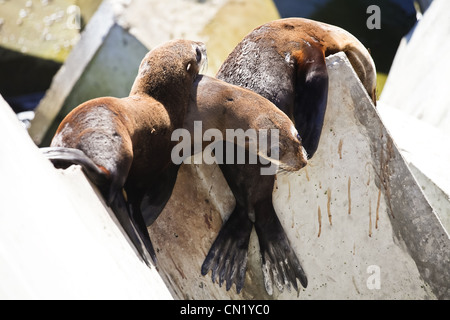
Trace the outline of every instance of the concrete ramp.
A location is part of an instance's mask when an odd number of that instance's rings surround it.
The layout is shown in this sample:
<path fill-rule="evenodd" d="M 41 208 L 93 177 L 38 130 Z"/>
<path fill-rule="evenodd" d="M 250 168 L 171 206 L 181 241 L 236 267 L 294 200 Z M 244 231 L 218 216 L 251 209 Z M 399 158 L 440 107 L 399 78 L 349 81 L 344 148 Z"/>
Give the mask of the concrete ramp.
<path fill-rule="evenodd" d="M 149 269 L 144 262 L 140 260 L 134 248 L 110 210 L 104 203 L 96 188 L 90 184 L 79 167 L 71 167 L 66 170 L 56 170 L 50 162 L 44 158 L 3 98 L 0 95 L 0 148 L 2 152 L 0 159 L 0 283 L 0 299 L 173 299 L 155 268 Z"/>
<path fill-rule="evenodd" d="M 254 233 L 252 237 L 246 283 L 241 295 L 237 295 L 234 287 L 228 292 L 211 282 L 210 276 L 200 276 L 200 267 L 224 220 L 233 209 L 234 200 L 218 167 L 203 165 L 182 166 L 172 198 L 163 213 L 149 230 L 157 252 L 162 275 L 174 295 L 181 299 L 363 299 L 419 299 L 450 298 L 450 238 L 426 199 L 391 137 L 386 130 L 375 109 L 344 54 L 340 53 L 327 59 L 330 81 L 329 102 L 321 141 L 317 153 L 306 168 L 288 176 L 278 176 L 273 196 L 276 210 L 294 249 L 297 253 L 309 279 L 309 287 L 299 292 L 275 292 L 270 298 L 264 290 L 258 244 Z"/>
<path fill-rule="evenodd" d="M 450 150 L 449 146 L 450 132 L 450 98 L 447 91 L 450 85 L 450 81 L 447 76 L 450 71 L 450 66 L 446 60 L 450 49 L 450 2 L 443 0 L 423 1 L 429 8 L 411 32 L 402 39 L 378 104 L 378 109 L 383 120 L 396 142 L 431 204 L 439 215 L 447 230 L 450 230 Z"/>
<path fill-rule="evenodd" d="M 434 0 L 414 29 L 401 42 L 380 99 L 381 102 L 386 104 L 390 107 L 398 109 L 437 128 L 450 136 L 450 97 L 447 91 L 449 86 L 448 75 L 450 71 L 450 66 L 447 60 L 450 47 L 450 2 L 445 0 Z"/>
<path fill-rule="evenodd" d="M 55 76 L 49 89 L 37 108 L 35 117 L 28 132 L 35 143 L 39 145 L 48 146 L 59 124 L 68 113 L 74 108 L 87 100 L 103 96 L 124 97 L 128 95 L 137 73 L 141 60 L 148 51 L 146 47 L 119 24 L 116 18 L 117 8 L 109 1 L 104 1 L 83 32 L 80 40 L 72 51 L 62 67 Z"/>

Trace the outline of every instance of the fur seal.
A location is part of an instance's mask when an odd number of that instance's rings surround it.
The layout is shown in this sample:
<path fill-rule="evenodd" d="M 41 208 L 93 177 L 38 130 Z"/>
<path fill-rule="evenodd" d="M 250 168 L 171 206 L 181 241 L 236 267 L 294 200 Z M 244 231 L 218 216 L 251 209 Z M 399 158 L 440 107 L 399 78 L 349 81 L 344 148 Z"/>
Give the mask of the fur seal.
<path fill-rule="evenodd" d="M 278 166 L 278 170 L 297 171 L 304 167 L 307 162 L 306 153 L 302 145 L 302 141 L 292 121 L 271 102 L 250 90 L 204 75 L 199 75 L 194 83 L 191 101 L 183 126 L 191 136 L 195 135 L 195 121 L 202 121 L 202 134 L 212 129 L 220 132 L 219 138 L 223 136 L 223 141 L 214 141 L 214 143 L 236 144 L 236 148 L 244 149 L 248 152 L 253 152 L 265 160 L 274 162 Z M 276 130 L 279 141 L 268 141 L 269 144 L 273 142 L 278 152 L 277 159 L 269 157 L 260 142 L 266 136 L 259 136 L 267 132 L 267 138 L 270 140 L 270 130 Z M 245 135 L 248 130 L 254 130 L 256 139 L 252 140 L 249 135 L 247 141 L 241 143 L 234 135 L 228 138 L 228 132 L 238 130 Z M 204 151 L 208 141 L 203 141 L 201 150 Z M 218 163 L 227 162 L 226 159 L 218 159 Z M 232 159 L 228 159 L 233 163 L 237 163 Z M 192 150 L 194 155 L 196 150 Z"/>
<path fill-rule="evenodd" d="M 184 40 L 174 40 L 161 45 L 150 51 L 143 59 L 129 96 L 124 98 L 102 97 L 85 102 L 70 112 L 61 123 L 49 148 L 42 151 L 57 167 L 67 167 L 72 164 L 80 164 L 89 178 L 99 187 L 107 203 L 113 210 L 131 240 L 146 263 L 156 262 L 156 257 L 141 211 L 141 205 L 145 195 L 147 203 L 146 210 L 161 211 L 170 196 L 173 186 L 171 176 L 177 173 L 171 161 L 171 150 L 175 144 L 171 140 L 172 131 L 182 126 L 190 99 L 191 89 L 200 69 L 206 61 L 206 51 L 203 43 Z M 152 212 L 157 216 L 160 212 Z"/>
<path fill-rule="evenodd" d="M 227 139 L 227 130 L 233 129 L 245 131 L 255 129 L 258 134 L 263 131 L 277 130 L 279 139 L 279 159 L 266 158 L 262 155 L 262 159 L 276 162 L 280 171 L 298 171 L 307 164 L 307 157 L 298 133 L 289 117 L 268 100 L 250 90 L 224 82 L 220 80 L 199 74 L 192 88 L 191 101 L 186 114 L 183 126 L 187 137 L 193 137 L 196 133 L 195 122 L 202 121 L 201 133 L 203 137 L 209 130 L 216 130 L 219 134 L 214 137 L 213 144 L 225 151 L 231 145 L 233 149 L 235 158 L 231 159 L 231 163 L 221 163 L 220 166 L 233 166 L 239 153 L 246 155 L 245 163 L 249 163 L 250 152 L 262 153 L 259 143 L 256 149 L 251 149 L 251 142 L 241 145 L 236 141 Z M 202 274 L 206 275 L 209 269 L 213 268 L 213 283 L 219 276 L 219 284 L 223 284 L 224 279 L 236 278 L 236 285 L 239 293 L 242 289 L 245 276 L 245 264 L 240 263 L 245 259 L 251 230 L 255 219 L 252 215 L 255 210 L 250 206 L 248 211 L 241 210 L 237 212 L 242 215 L 233 214 L 226 224 L 234 224 L 234 228 L 228 230 L 235 232 L 243 231 L 244 238 L 242 242 L 235 242 L 221 251 L 220 259 L 221 273 L 216 272 L 218 268 L 206 263 L 202 266 Z M 197 149 L 194 145 L 194 139 L 189 138 L 189 155 L 193 155 L 197 152 L 205 151 L 210 142 L 202 140 L 202 144 Z M 151 225 L 156 217 L 148 210 L 142 210 L 147 227 Z M 293 271 L 297 277 L 304 279 L 305 275 L 299 263 L 297 269 Z M 263 167 L 267 167 L 269 163 L 261 163 L 257 166 L 249 164 L 248 169 L 259 170 Z M 240 181 L 227 181 L 234 184 L 231 188 L 246 187 Z M 227 289 L 231 288 L 233 281 L 227 281 Z M 230 264 L 225 261 L 235 261 L 237 264 Z M 244 196 L 249 196 L 244 192 L 240 192 Z M 247 202 L 247 199 L 239 199 L 243 202 Z M 261 172 L 253 175 L 259 177 Z M 176 178 L 176 173 L 171 177 Z M 177 170 L 176 166 L 171 170 Z"/>
<path fill-rule="evenodd" d="M 252 91 L 217 79 L 201 75 L 194 83 L 191 101 L 183 126 L 192 136 L 195 131 L 195 121 L 203 121 L 202 134 L 213 128 L 221 132 L 224 137 L 227 130 L 232 129 L 256 129 L 257 131 L 277 129 L 279 133 L 279 169 L 283 171 L 298 171 L 307 164 L 307 156 L 302 144 L 300 136 L 288 116 L 268 100 Z M 262 177 L 260 168 L 268 166 L 259 161 L 258 165 L 249 163 L 250 153 L 250 145 L 241 146 L 233 141 L 225 140 L 213 142 L 221 144 L 223 152 L 232 144 L 235 158 L 229 163 L 224 161 L 218 165 L 226 172 L 226 168 L 236 166 L 237 161 L 236 156 L 239 152 L 246 154 L 245 164 L 240 166 L 245 174 L 241 179 L 227 180 L 232 190 L 241 190 L 234 195 L 243 197 L 238 199 L 236 203 L 247 203 L 245 209 L 238 205 L 226 223 L 227 227 L 222 230 L 205 260 L 201 271 L 204 276 L 211 270 L 213 283 L 217 279 L 221 286 L 226 278 L 228 291 L 235 282 L 238 293 L 242 290 L 245 278 L 248 244 L 253 223 L 261 211 L 258 207 L 266 205 L 262 202 L 267 193 L 266 189 L 256 190 L 255 194 L 248 194 L 246 188 L 247 182 L 241 180 L 247 177 L 255 177 L 251 183 L 258 183 L 257 178 Z M 299 278 L 304 283 L 306 276 L 301 266 L 298 262 L 295 269 L 290 270 L 290 276 Z M 291 259 L 295 258 L 294 251 L 290 250 Z M 201 148 L 205 149 L 206 143 Z"/>
<path fill-rule="evenodd" d="M 328 77 L 325 60 L 326 56 L 342 51 L 346 54 L 371 99 L 376 103 L 376 75 L 374 63 L 368 51 L 353 35 L 338 27 L 302 18 L 292 18 L 273 21 L 256 28 L 241 41 L 224 62 L 217 74 L 217 78 L 232 84 L 252 90 L 271 101 L 293 120 L 308 154 L 311 158 L 317 150 L 326 109 L 328 92 Z M 262 176 L 259 172 L 259 165 L 235 165 L 220 165 L 220 167 L 236 199 L 236 206 L 233 212 L 220 231 L 203 264 L 202 271 L 204 275 L 212 270 L 213 274 L 220 274 L 229 289 L 234 281 L 238 291 L 244 286 L 244 278 L 241 273 L 246 269 L 248 244 L 253 222 L 259 239 L 265 285 L 268 293 L 272 294 L 274 284 L 281 291 L 292 286 L 298 291 L 297 278 L 303 287 L 307 287 L 307 280 L 299 261 L 291 246 L 272 204 L 272 195 L 275 176 Z M 230 256 L 227 250 L 228 246 L 239 248 L 229 259 L 230 267 L 223 263 L 223 258 Z M 234 273 L 227 272 L 227 268 L 241 271 Z"/>

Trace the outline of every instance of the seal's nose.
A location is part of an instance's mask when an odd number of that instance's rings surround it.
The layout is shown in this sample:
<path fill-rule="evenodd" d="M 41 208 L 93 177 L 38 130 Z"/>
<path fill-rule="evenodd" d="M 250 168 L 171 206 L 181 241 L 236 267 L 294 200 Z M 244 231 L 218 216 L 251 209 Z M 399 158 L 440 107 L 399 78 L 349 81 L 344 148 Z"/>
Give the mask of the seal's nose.
<path fill-rule="evenodd" d="M 308 162 L 308 155 L 306 150 L 303 146 L 302 149 L 302 154 L 301 161 L 302 159 L 301 163 L 302 167 L 306 166 Z"/>

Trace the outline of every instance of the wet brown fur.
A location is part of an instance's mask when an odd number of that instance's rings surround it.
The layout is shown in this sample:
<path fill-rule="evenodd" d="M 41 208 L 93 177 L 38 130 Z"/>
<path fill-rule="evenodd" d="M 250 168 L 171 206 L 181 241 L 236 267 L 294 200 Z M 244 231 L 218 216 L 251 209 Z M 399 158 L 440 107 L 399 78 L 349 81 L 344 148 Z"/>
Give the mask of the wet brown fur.
<path fill-rule="evenodd" d="M 345 53 L 372 100 L 376 104 L 376 72 L 374 63 L 368 51 L 357 38 L 345 30 L 336 26 L 312 20 L 300 18 L 287 18 L 273 21 L 257 28 L 253 32 L 259 29 L 268 28 L 270 30 L 262 35 L 254 38 L 256 40 L 260 37 L 264 37 L 266 42 L 272 40 L 274 46 L 279 54 L 283 56 L 290 49 L 293 55 L 297 56 L 297 61 L 304 63 L 307 61 L 303 57 L 303 51 L 299 49 L 298 44 L 305 41 L 325 57 L 341 51 Z"/>
<path fill-rule="evenodd" d="M 127 189 L 145 189 L 147 185 L 153 183 L 156 175 L 170 164 L 170 152 L 174 144 L 171 140 L 171 134 L 173 130 L 182 126 L 188 105 L 191 87 L 199 69 L 196 59 L 194 44 L 189 41 L 180 41 L 168 43 L 152 50 L 143 60 L 129 97 L 122 98 L 106 97 L 94 99 L 82 104 L 73 110 L 61 123 L 52 142 L 51 147 L 64 147 L 80 149 L 100 167 L 105 168 L 110 176 L 111 182 L 118 186 L 126 183 Z M 103 150 L 91 137 L 100 133 L 104 132 L 105 136 L 109 136 L 108 147 Z M 100 155 L 94 148 L 99 148 L 103 151 Z M 188 63 L 192 64 L 190 70 L 186 71 Z M 91 139 L 90 143 L 85 143 Z"/>
<path fill-rule="evenodd" d="M 221 131 L 223 137 L 226 137 L 226 129 L 241 129 L 245 132 L 249 129 L 254 129 L 258 132 L 262 129 L 279 129 L 280 157 L 281 164 L 286 170 L 297 171 L 306 165 L 307 161 L 301 143 L 298 138 L 292 134 L 293 124 L 289 117 L 268 100 L 253 92 L 238 86 L 232 85 L 217 79 L 201 75 L 195 83 L 193 96 L 196 100 L 192 100 L 184 122 L 184 127 L 194 136 L 194 121 L 202 121 L 203 132 L 209 129 L 217 129 Z M 209 142 L 204 142 L 204 148 Z"/>

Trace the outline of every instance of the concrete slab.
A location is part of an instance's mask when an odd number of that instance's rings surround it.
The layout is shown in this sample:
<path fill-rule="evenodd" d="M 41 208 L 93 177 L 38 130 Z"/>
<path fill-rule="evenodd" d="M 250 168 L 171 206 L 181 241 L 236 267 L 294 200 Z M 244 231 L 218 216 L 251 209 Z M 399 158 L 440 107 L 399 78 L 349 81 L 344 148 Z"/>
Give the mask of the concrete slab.
<path fill-rule="evenodd" d="M 67 114 L 78 105 L 90 99 L 103 96 L 124 97 L 128 95 L 137 73 L 141 60 L 149 50 L 126 30 L 116 23 L 115 7 L 107 1 L 100 6 L 98 11 L 93 17 L 84 32 L 80 41 L 68 57 L 64 65 L 56 75 L 50 88 L 36 110 L 36 114 L 29 131 L 30 135 L 35 143 L 39 145 L 49 145 L 58 125 Z"/>
<path fill-rule="evenodd" d="M 130 32 L 145 45 L 150 48 L 169 40 L 179 38 L 193 39 L 206 42 L 208 52 L 208 74 L 214 76 L 228 54 L 249 31 L 262 24 L 279 18 L 278 12 L 272 0 L 248 0 L 244 1 L 226 0 L 212 0 L 196 1 L 174 0 L 164 2 L 159 0 L 131 0 L 119 18 L 120 24 L 129 27 Z"/>
<path fill-rule="evenodd" d="M 450 141 L 450 135 L 447 135 L 437 128 L 422 120 L 416 118 L 399 109 L 385 105 L 383 102 L 379 102 L 377 108 L 385 124 L 406 161 L 409 165 L 415 177 L 422 188 L 424 193 L 440 218 L 447 231 L 450 231 L 450 172 L 449 168 L 450 160 L 450 149 L 441 147 Z"/>
<path fill-rule="evenodd" d="M 448 1 L 436 0 L 419 2 L 423 8 L 428 8 L 416 26 L 401 42 L 386 83 L 378 104 L 378 109 L 387 127 L 413 171 L 416 178 L 447 229 L 449 231 L 450 209 L 450 166 L 450 152 L 448 147 L 450 136 L 450 99 L 447 92 L 450 82 L 446 75 L 450 70 L 446 54 L 450 49 L 450 21 L 448 17 L 450 6 Z"/>
<path fill-rule="evenodd" d="M 75 23 L 81 19 L 81 12 L 78 7 L 76 11 L 71 11 L 78 1 L 72 0 L 55 0 L 51 1 L 31 0 L 16 0 L 14 1 L 0 1 L 0 46 L 19 52 L 24 53 L 44 59 L 53 60 L 59 62 L 63 62 L 73 47 L 79 39 L 81 25 Z"/>
<path fill-rule="evenodd" d="M 445 0 L 434 0 L 411 34 L 404 38 L 401 43 L 395 58 L 379 101 L 391 107 L 402 110 L 408 114 L 441 130 L 448 135 L 450 131 L 450 98 L 447 92 L 449 85 L 449 81 L 447 75 L 450 71 L 450 65 L 447 61 L 447 53 L 450 49 L 450 21 L 448 13 L 450 9 L 450 2 Z"/>
<path fill-rule="evenodd" d="M 274 291 L 274 295 L 270 298 L 264 290 L 258 244 L 254 234 L 251 239 L 249 261 L 245 287 L 241 295 L 237 295 L 234 288 L 228 292 L 211 282 L 210 276 L 200 276 L 200 267 L 220 228 L 221 223 L 233 209 L 234 201 L 218 167 L 203 165 L 185 166 L 181 168 L 173 196 L 162 214 L 149 230 L 157 251 L 161 273 L 175 297 L 183 299 L 419 299 L 450 298 L 450 238 L 426 199 L 346 58 L 343 53 L 327 58 L 330 81 L 329 101 L 322 138 L 318 151 L 307 167 L 295 174 L 278 177 L 273 197 L 276 210 L 294 249 L 298 255 L 309 278 L 309 285 L 299 293 Z"/>
<path fill-rule="evenodd" d="M 64 171 L 54 169 L 53 165 L 43 157 L 5 101 L 0 96 L 0 145 L 2 152 L 0 159 L 0 175 L 2 179 L 0 186 L 0 265 L 0 299 L 115 299 L 173 299 L 155 268 L 149 269 L 145 263 L 139 259 L 137 253 L 112 213 L 105 205 L 94 186 L 90 184 L 79 167 L 72 167 Z"/>
<path fill-rule="evenodd" d="M 36 110 L 36 117 L 32 122 L 29 132 L 36 144 L 47 146 L 62 118 L 78 104 L 95 97 L 106 96 L 127 96 L 136 75 L 141 60 L 147 51 L 158 45 L 171 39 L 180 38 L 192 39 L 206 42 L 208 49 L 209 67 L 206 73 L 214 75 L 225 57 L 248 31 L 265 22 L 278 18 L 276 9 L 271 0 L 249 0 L 244 3 L 227 0 L 210 0 L 199 2 L 195 1 L 175 0 L 168 2 L 157 0 L 105 0 L 101 5 L 81 35 L 81 39 L 67 59 L 63 67 L 55 77 L 50 88 Z M 230 21 L 229 16 L 235 17 Z"/>

